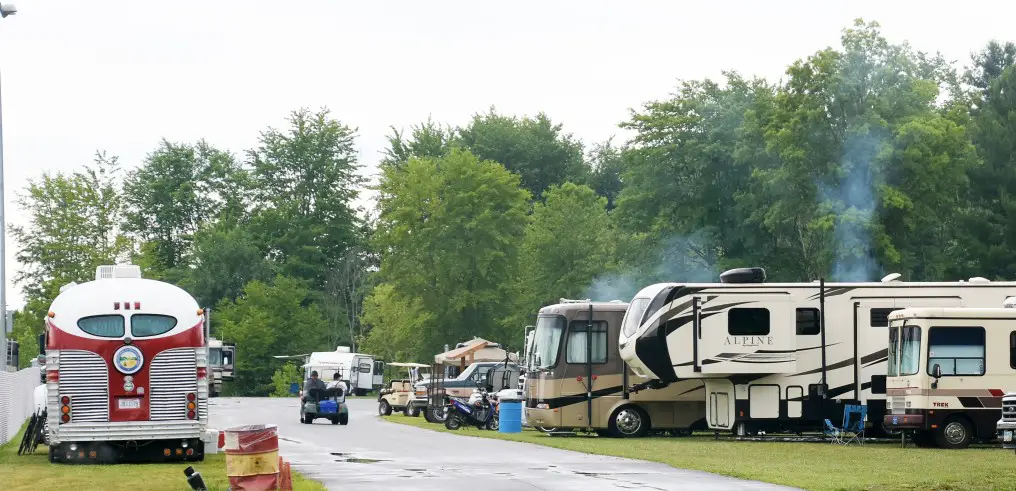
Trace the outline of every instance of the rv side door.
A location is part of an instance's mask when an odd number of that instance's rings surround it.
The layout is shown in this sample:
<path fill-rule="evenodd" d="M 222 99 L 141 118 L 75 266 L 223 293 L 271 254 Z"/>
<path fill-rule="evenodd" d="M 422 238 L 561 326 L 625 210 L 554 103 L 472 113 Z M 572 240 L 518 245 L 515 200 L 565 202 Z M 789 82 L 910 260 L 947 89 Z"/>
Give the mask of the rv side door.
<path fill-rule="evenodd" d="M 725 374 L 754 373 L 793 373 L 796 368 L 796 317 L 787 291 L 745 295 L 720 295 L 707 300 L 703 299 L 700 309 L 697 333 L 699 350 L 698 360 L 702 373 Z"/>

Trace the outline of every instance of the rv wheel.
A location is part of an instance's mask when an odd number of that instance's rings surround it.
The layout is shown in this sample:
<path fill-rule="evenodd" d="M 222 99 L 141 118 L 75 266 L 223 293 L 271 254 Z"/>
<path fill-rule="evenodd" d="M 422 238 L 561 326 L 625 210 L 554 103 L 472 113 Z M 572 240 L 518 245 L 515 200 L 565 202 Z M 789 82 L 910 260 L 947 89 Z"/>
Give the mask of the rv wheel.
<path fill-rule="evenodd" d="M 612 434 L 617 437 L 644 437 L 649 431 L 650 427 L 648 415 L 640 408 L 636 406 L 623 406 L 616 411 L 611 417 L 608 426 Z"/>
<path fill-rule="evenodd" d="M 972 439 L 972 429 L 971 425 L 967 419 L 962 417 L 954 417 L 938 429 L 935 434 L 935 441 L 939 447 L 947 449 L 962 449 L 968 447 Z"/>

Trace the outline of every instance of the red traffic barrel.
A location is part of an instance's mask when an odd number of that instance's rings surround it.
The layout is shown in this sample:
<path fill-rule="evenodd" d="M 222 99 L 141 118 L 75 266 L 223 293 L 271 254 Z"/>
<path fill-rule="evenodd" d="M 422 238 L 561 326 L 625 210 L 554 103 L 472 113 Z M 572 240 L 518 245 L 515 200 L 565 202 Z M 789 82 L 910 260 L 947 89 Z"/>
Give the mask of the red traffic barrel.
<path fill-rule="evenodd" d="M 232 491 L 256 491 L 279 490 L 280 473 L 277 425 L 243 425 L 224 430 L 224 451 L 226 455 L 226 472 Z"/>

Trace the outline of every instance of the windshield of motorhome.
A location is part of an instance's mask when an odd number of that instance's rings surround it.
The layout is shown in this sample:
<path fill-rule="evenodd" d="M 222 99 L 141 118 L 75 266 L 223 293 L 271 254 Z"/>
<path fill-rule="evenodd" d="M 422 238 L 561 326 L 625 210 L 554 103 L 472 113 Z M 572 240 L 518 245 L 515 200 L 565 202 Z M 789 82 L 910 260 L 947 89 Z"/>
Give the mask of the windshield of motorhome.
<path fill-rule="evenodd" d="M 561 340 L 565 327 L 565 318 L 558 316 L 542 316 L 538 318 L 534 337 L 533 356 L 532 366 L 536 369 L 548 368 L 555 365 L 559 350 Z"/>
<path fill-rule="evenodd" d="M 210 348 L 209 351 L 209 359 L 208 363 L 211 365 L 221 365 L 223 360 L 222 355 L 222 350 L 219 348 Z"/>
<path fill-rule="evenodd" d="M 918 373 L 920 364 L 921 340 L 921 327 L 910 325 L 902 327 L 902 345 L 900 351 L 899 375 L 914 375 Z"/>

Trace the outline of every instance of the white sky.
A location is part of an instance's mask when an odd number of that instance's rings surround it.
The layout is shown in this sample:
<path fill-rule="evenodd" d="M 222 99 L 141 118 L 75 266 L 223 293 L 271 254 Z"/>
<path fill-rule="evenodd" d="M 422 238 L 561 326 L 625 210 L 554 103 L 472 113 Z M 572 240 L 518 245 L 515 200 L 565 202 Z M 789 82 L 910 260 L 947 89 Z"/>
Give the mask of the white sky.
<path fill-rule="evenodd" d="M 825 47 L 838 45 L 840 31 L 858 17 L 880 22 L 887 37 L 964 62 L 990 39 L 1016 40 L 1011 27 L 1016 7 L 1011 2 L 955 1 L 942 8 L 918 1 L 812 1 L 720 2 L 547 0 L 499 3 L 470 1 L 303 1 L 219 0 L 131 1 L 11 0 L 20 12 L 0 21 L 0 70 L 2 77 L 7 222 L 24 224 L 24 215 L 14 206 L 15 193 L 43 171 L 71 171 L 90 162 L 97 148 L 119 156 L 124 167 L 136 166 L 163 136 L 173 141 L 206 140 L 237 153 L 255 145 L 259 129 L 280 125 L 290 109 L 328 106 L 341 121 L 358 129 L 361 161 L 372 175 L 390 127 L 406 128 L 431 116 L 440 123 L 460 124 L 494 104 L 500 112 L 531 115 L 543 110 L 586 143 L 624 135 L 616 126 L 635 107 L 648 100 L 667 97 L 680 78 L 716 77 L 724 68 L 777 79 L 789 63 Z M 10 279 L 19 267 L 13 258 L 16 245 L 8 238 L 5 254 Z M 20 308 L 24 299 L 8 278 L 8 305 Z"/>

